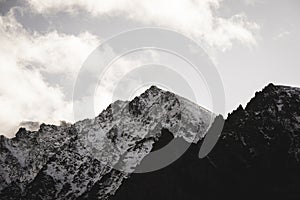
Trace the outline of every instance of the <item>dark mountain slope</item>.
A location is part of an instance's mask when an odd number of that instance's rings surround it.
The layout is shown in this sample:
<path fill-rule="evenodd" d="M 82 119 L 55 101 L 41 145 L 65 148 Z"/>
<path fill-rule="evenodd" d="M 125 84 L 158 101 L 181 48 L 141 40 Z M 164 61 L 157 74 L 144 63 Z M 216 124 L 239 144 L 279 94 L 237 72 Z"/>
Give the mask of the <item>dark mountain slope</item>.
<path fill-rule="evenodd" d="M 180 158 L 170 165 L 160 170 L 141 174 L 139 173 L 132 174 L 129 179 L 125 180 L 115 195 L 110 198 L 111 200 L 130 199 L 141 199 L 145 200 L 162 199 L 166 200 L 199 199 L 204 198 L 213 199 L 224 196 L 227 192 L 222 186 L 222 180 L 218 172 L 212 165 L 207 158 L 203 159 L 199 159 L 198 156 L 202 141 L 195 144 L 191 144 L 187 150 Z M 183 139 L 178 139 L 178 143 L 187 143 Z M 168 134 L 168 130 L 164 130 L 164 134 Z M 141 165 L 143 165 L 142 161 Z"/>
<path fill-rule="evenodd" d="M 265 197 L 269 198 L 296 199 L 300 199 L 300 168 L 299 163 L 300 121 L 300 89 L 283 86 L 276 86 L 270 83 L 263 91 L 257 92 L 255 96 L 248 104 L 244 110 L 241 106 L 230 115 L 226 121 L 222 135 L 213 151 L 210 153 L 210 157 L 221 173 L 226 175 L 227 179 L 233 179 L 235 188 L 238 188 L 239 192 L 250 197 L 260 198 Z"/>

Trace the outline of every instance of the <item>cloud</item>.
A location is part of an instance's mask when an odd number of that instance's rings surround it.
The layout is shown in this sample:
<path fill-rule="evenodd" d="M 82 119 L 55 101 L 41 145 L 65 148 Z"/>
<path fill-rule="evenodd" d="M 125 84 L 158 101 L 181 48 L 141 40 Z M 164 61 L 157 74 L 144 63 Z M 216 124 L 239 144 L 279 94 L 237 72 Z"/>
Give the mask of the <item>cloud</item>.
<path fill-rule="evenodd" d="M 0 89 L 0 132 L 11 137 L 22 121 L 34 121 L 59 124 L 60 120 L 73 121 L 73 107 L 72 100 L 65 95 L 71 91 L 66 91 L 64 84 L 73 85 L 77 74 L 85 59 L 100 42 L 98 37 L 87 32 L 75 35 L 60 33 L 55 30 L 47 33 L 41 33 L 27 29 L 15 19 L 13 9 L 4 16 L 0 16 L 0 78 L 1 82 Z M 175 0 L 171 3 L 166 0 L 154 0 L 150 1 L 130 0 L 50 0 L 27 0 L 30 10 L 43 15 L 54 15 L 59 12 L 66 12 L 74 15 L 83 11 L 96 19 L 103 16 L 120 17 L 148 26 L 160 26 L 178 31 L 213 49 L 226 50 L 231 48 L 233 42 L 237 41 L 247 46 L 251 46 L 256 44 L 254 33 L 259 29 L 258 25 L 249 21 L 245 15 L 241 13 L 227 18 L 216 15 L 221 5 L 221 0 Z M 98 87 L 96 93 L 90 92 L 86 98 L 95 98 L 97 112 L 111 103 L 114 87 L 123 76 L 140 65 L 155 59 L 151 55 L 149 61 L 142 58 L 120 58 L 107 72 L 101 83 Z M 90 105 L 85 105 L 85 99 L 74 99 L 83 108 Z M 46 76 L 55 77 L 63 77 L 61 81 L 51 80 Z"/>
<path fill-rule="evenodd" d="M 72 79 L 89 53 L 100 43 L 96 37 L 86 32 L 79 35 L 72 35 L 60 34 L 55 31 L 43 34 L 26 30 L 21 24 L 17 22 L 12 11 L 5 16 L 0 16 L 0 78 L 1 82 L 0 87 L 0 132 L 7 136 L 11 137 L 18 127 L 19 123 L 23 121 L 36 121 L 50 123 L 59 123 L 60 120 L 72 121 L 72 102 L 65 97 L 65 90 L 64 92 L 59 84 L 49 84 L 42 73 L 55 74 L 61 74 Z"/>
<path fill-rule="evenodd" d="M 54 14 L 58 12 L 67 12 L 71 14 L 75 14 L 83 9 L 93 17 L 110 16 L 115 16 L 124 17 L 130 20 L 138 22 L 148 26 L 160 26 L 169 28 L 183 33 L 193 38 L 199 42 L 203 42 L 209 47 L 224 50 L 230 49 L 234 41 L 238 41 L 246 45 L 251 46 L 256 44 L 254 33 L 260 27 L 255 23 L 249 22 L 244 14 L 240 13 L 228 18 L 221 17 L 216 14 L 221 4 L 222 0 L 173 0 L 171 4 L 169 0 L 153 0 L 149 1 L 133 0 L 55 0 L 57 1 L 47 0 L 42 1 L 36 0 L 28 0 L 30 7 L 36 12 L 43 14 Z"/>
<path fill-rule="evenodd" d="M 277 34 L 278 35 L 273 36 L 273 40 L 279 40 L 289 36 L 289 35 L 292 33 L 288 31 L 284 31 Z"/>
<path fill-rule="evenodd" d="M 67 93 L 73 93 L 72 88 L 64 88 L 64 84 L 74 84 L 78 73 L 84 62 L 90 54 L 100 43 L 99 39 L 95 36 L 87 32 L 77 35 L 69 35 L 60 33 L 54 31 L 44 34 L 27 30 L 15 19 L 13 12 L 10 12 L 5 16 L 0 17 L 0 78 L 1 82 L 0 87 L 0 133 L 12 138 L 16 130 L 21 126 L 29 127 L 24 121 L 55 124 L 59 125 L 62 120 L 69 122 L 74 122 L 73 109 L 73 99 L 65 97 Z M 96 114 L 109 105 L 113 101 L 114 86 L 124 75 L 145 62 L 144 58 L 129 58 L 122 57 L 107 70 L 96 91 L 89 91 L 89 88 L 83 86 L 84 91 L 82 91 L 85 96 L 81 99 L 74 99 L 74 103 L 80 107 L 83 111 L 80 119 L 94 117 L 94 113 L 85 113 L 84 109 L 90 107 L 88 99 L 95 98 L 95 103 L 94 108 Z M 102 55 L 95 60 L 94 66 L 98 68 L 107 57 L 116 57 L 115 52 L 107 45 L 109 55 Z M 45 74 L 53 76 L 63 76 L 63 82 L 47 80 Z M 88 77 L 98 79 L 95 75 L 93 67 L 88 73 Z"/>

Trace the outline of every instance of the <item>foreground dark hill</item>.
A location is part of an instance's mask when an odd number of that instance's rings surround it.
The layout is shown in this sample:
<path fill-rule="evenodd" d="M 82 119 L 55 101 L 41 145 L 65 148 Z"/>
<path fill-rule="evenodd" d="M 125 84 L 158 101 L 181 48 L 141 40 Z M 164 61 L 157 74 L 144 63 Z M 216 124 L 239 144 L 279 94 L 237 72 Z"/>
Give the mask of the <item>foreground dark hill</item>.
<path fill-rule="evenodd" d="M 225 123 L 223 131 L 217 144 L 211 153 L 205 158 L 201 160 L 197 157 L 202 140 L 192 145 L 181 158 L 167 167 L 158 171 L 142 174 L 132 174 L 130 178 L 124 181 L 124 182 L 115 195 L 109 198 L 113 200 L 129 199 L 133 200 L 142 199 L 146 200 L 159 199 L 169 200 L 184 199 L 300 199 L 300 168 L 299 164 L 300 148 L 300 89 L 270 84 L 260 92 L 257 92 L 255 96 L 248 104 L 245 109 L 240 106 L 237 110 L 230 114 Z M 220 116 L 215 120 L 222 120 Z"/>

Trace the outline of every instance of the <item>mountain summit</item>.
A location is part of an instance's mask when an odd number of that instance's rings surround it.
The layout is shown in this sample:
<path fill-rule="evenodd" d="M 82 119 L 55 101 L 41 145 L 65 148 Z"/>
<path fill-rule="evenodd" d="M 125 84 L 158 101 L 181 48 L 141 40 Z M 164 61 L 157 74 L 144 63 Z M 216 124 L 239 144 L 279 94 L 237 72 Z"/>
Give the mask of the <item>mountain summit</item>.
<path fill-rule="evenodd" d="M 96 196 L 101 199 L 107 198 L 114 193 L 146 155 L 150 153 L 162 136 L 162 130 L 168 129 L 174 138 L 181 138 L 188 143 L 196 143 L 203 138 L 216 115 L 184 98 L 153 86 L 131 101 L 117 101 L 113 103 L 106 109 L 93 119 L 86 119 L 71 125 L 59 126 L 42 124 L 38 131 L 29 131 L 21 127 L 15 137 L 10 140 L 1 135 L 0 142 L 0 196 L 6 199 L 72 199 L 85 198 L 90 192 L 94 192 L 97 187 Z"/>

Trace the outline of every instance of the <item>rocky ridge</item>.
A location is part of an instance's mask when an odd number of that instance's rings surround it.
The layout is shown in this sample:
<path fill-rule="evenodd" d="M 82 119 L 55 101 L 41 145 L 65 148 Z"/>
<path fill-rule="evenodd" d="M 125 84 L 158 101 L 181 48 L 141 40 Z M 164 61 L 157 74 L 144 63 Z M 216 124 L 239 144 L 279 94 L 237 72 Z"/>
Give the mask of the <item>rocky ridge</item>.
<path fill-rule="evenodd" d="M 153 86 L 139 96 L 130 101 L 116 101 L 94 119 L 88 119 L 77 122 L 73 125 L 57 126 L 42 124 L 38 131 L 28 131 L 22 127 L 17 133 L 15 138 L 10 139 L 0 136 L 0 195 L 5 199 L 82 199 L 87 198 L 88 194 L 92 193 L 101 199 L 105 199 L 114 194 L 122 183 L 142 160 L 151 150 L 162 134 L 161 129 L 169 129 L 175 138 L 181 138 L 190 143 L 196 143 L 203 138 L 215 116 L 205 109 L 179 96 Z M 117 165 L 118 170 L 114 169 Z"/>

